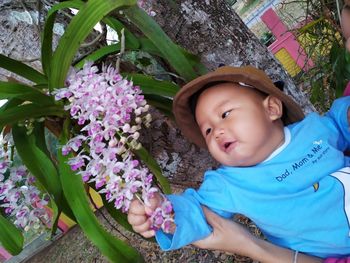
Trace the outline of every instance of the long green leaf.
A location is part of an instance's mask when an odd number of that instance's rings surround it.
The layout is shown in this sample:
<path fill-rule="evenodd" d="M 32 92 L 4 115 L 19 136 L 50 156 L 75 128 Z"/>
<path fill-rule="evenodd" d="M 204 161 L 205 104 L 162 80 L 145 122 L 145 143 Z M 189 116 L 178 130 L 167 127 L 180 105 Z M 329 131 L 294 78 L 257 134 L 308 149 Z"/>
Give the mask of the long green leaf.
<path fill-rule="evenodd" d="M 140 45 L 139 40 L 138 38 L 133 35 L 134 34 L 130 32 L 125 25 L 118 20 L 112 17 L 108 16 L 101 20 L 113 29 L 118 33 L 119 39 L 121 39 L 121 30 L 124 29 L 125 46 L 129 48 L 128 49 L 134 50 L 138 49 Z"/>
<path fill-rule="evenodd" d="M 39 72 L 33 68 L 19 61 L 10 58 L 1 54 L 0 55 L 0 67 L 1 67 L 12 72 L 29 80 L 33 82 L 38 84 L 42 84 L 47 83 L 47 81 L 46 76 Z"/>
<path fill-rule="evenodd" d="M 104 206 L 108 212 L 117 223 L 127 230 L 133 232 L 131 225 L 128 223 L 127 219 L 127 215 L 119 210 L 115 208 L 113 203 L 106 200 L 105 195 L 101 195 L 101 197 Z"/>
<path fill-rule="evenodd" d="M 53 223 L 51 229 L 51 234 L 53 235 L 56 233 L 59 217 L 62 211 L 67 215 L 70 219 L 75 220 L 74 215 L 69 206 L 63 194 L 62 193 L 61 184 L 59 181 L 60 185 L 60 195 L 56 198 L 55 202 L 51 202 L 51 207 L 53 211 L 53 216 L 52 221 Z M 51 158 L 52 154 L 49 150 L 47 146 L 45 134 L 45 126 L 43 122 L 36 122 L 32 133 L 35 139 L 35 145 L 42 153 L 46 155 L 46 161 L 50 163 L 51 169 L 56 168 L 52 172 L 58 171 L 52 159 Z M 42 158 L 39 162 L 42 162 L 42 165 L 44 165 Z M 58 172 L 54 175 L 58 177 Z"/>
<path fill-rule="evenodd" d="M 117 44 L 116 44 L 105 46 L 95 51 L 84 58 L 74 65 L 75 68 L 79 69 L 83 68 L 84 64 L 88 61 L 96 61 L 105 57 L 106 56 L 117 52 L 120 51 L 120 43 L 119 43 Z"/>
<path fill-rule="evenodd" d="M 28 169 L 45 188 L 48 193 L 53 197 L 56 202 L 61 199 L 62 190 L 60 181 L 57 170 L 55 166 L 52 161 L 46 153 L 47 150 L 42 151 L 43 144 L 42 142 L 43 138 L 37 138 L 38 132 L 33 132 L 28 135 L 25 127 L 14 126 L 12 129 L 12 133 L 16 149 L 23 163 Z"/>
<path fill-rule="evenodd" d="M 111 262 L 143 262 L 141 255 L 134 249 L 110 234 L 100 225 L 90 206 L 81 176 L 76 174 L 72 171 L 67 163 L 70 156 L 64 156 L 60 153 L 58 154 L 59 164 L 59 169 L 64 193 L 72 209 L 81 228 L 85 234 L 100 250 Z M 60 142 L 63 146 L 67 141 L 67 137 L 63 133 Z"/>
<path fill-rule="evenodd" d="M 126 77 L 134 83 L 134 85 L 139 85 L 142 90 L 144 94 L 150 94 L 163 96 L 170 97 L 170 98 L 174 97 L 178 90 L 179 90 L 179 86 L 173 83 L 169 82 L 170 81 L 157 80 L 152 77 L 146 75 L 140 74 L 134 74 L 124 73 L 126 74 L 121 74 L 125 77 Z"/>
<path fill-rule="evenodd" d="M 16 98 L 20 99 L 24 101 L 30 101 L 38 104 L 39 105 L 54 105 L 54 101 L 53 97 L 48 96 L 36 89 L 32 88 L 32 87 L 17 83 L 9 82 L 4 82 L 0 81 L 0 99 L 5 99 Z"/>
<path fill-rule="evenodd" d="M 180 50 L 178 46 L 168 37 L 157 23 L 141 9 L 136 6 L 132 6 L 124 10 L 125 13 L 134 25 L 135 24 L 144 34 L 144 35 L 152 41 L 154 45 L 156 45 L 168 62 L 176 71 L 179 75 L 183 77 L 186 81 L 190 81 L 198 76 L 189 62 Z"/>
<path fill-rule="evenodd" d="M 119 39 L 121 39 L 121 30 L 124 30 L 124 44 L 126 50 L 135 50 L 139 49 L 140 45 L 139 40 L 127 29 L 125 25 L 118 20 L 113 17 L 107 16 L 102 21 L 112 28 L 118 35 Z M 117 53 L 120 51 L 121 46 L 119 41 L 119 43 L 105 46 L 95 51 L 75 64 L 75 68 L 81 69 L 86 61 L 96 61 L 110 54 Z"/>
<path fill-rule="evenodd" d="M 123 6 L 132 5 L 136 4 L 136 0 L 89 0 L 74 17 L 68 26 L 64 34 L 60 40 L 58 46 L 53 55 L 51 63 L 49 86 L 50 89 L 63 87 L 66 76 L 73 59 L 80 45 L 85 39 L 99 21 L 110 12 Z"/>
<path fill-rule="evenodd" d="M 199 57 L 195 55 L 190 53 L 178 45 L 177 47 L 184 56 L 189 63 L 199 75 L 202 75 L 208 72 L 208 71 L 204 65 L 200 62 L 200 58 Z M 146 38 L 139 38 L 140 44 L 141 44 L 139 50 L 146 52 L 150 54 L 158 56 L 164 59 L 168 58 L 162 54 L 159 49 L 153 42 Z M 125 47 L 128 48 L 128 46 Z"/>
<path fill-rule="evenodd" d="M 46 116 L 63 116 L 65 113 L 62 106 L 42 106 L 35 104 L 24 104 L 26 105 L 22 105 L 8 108 L 0 113 L 0 127 L 4 126 L 5 125 L 16 123 L 19 121 L 32 118 L 36 118 Z"/>
<path fill-rule="evenodd" d="M 22 251 L 24 240 L 23 236 L 20 230 L 15 227 L 15 225 L 10 222 L 6 219 L 0 214 L 0 242 L 1 244 L 10 254 L 15 255 L 19 254 Z"/>
<path fill-rule="evenodd" d="M 5 111 L 12 108 L 16 108 L 18 105 L 22 103 L 22 101 L 14 98 L 12 99 L 10 99 L 4 104 L 0 107 L 0 120 L 1 118 L 1 117 Z M 0 126 L 0 134 L 1 132 L 6 124 L 7 123 L 2 123 Z"/>
<path fill-rule="evenodd" d="M 161 111 L 162 113 L 171 118 L 174 119 L 174 116 L 172 112 L 172 99 L 171 99 L 161 96 L 149 94 L 145 94 L 145 98 L 148 104 L 149 104 Z"/>
<path fill-rule="evenodd" d="M 42 42 L 41 51 L 41 57 L 42 65 L 44 73 L 48 76 L 50 75 L 50 65 L 52 57 L 52 48 L 53 32 L 53 28 L 57 12 L 63 9 L 68 8 L 74 8 L 79 9 L 84 6 L 84 2 L 79 0 L 73 0 L 71 1 L 67 1 L 54 5 L 49 11 L 46 17 Z"/>
<path fill-rule="evenodd" d="M 135 150 L 136 155 L 146 164 L 149 169 L 155 176 L 160 187 L 165 194 L 171 194 L 171 190 L 170 185 L 167 179 L 163 176 L 160 168 L 157 162 L 156 161 L 148 152 L 144 147 L 139 148 L 141 149 Z"/>

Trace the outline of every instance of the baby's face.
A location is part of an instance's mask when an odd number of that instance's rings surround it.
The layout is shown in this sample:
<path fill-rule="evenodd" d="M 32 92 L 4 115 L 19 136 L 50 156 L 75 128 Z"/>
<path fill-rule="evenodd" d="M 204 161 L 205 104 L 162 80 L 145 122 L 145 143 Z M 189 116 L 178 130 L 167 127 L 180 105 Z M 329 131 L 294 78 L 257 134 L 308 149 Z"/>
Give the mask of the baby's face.
<path fill-rule="evenodd" d="M 346 41 L 346 47 L 350 52 L 350 1 L 345 1 L 346 5 L 346 7 L 344 7 L 341 13 L 341 26 L 343 35 Z"/>
<path fill-rule="evenodd" d="M 275 117 L 271 117 L 269 106 L 267 102 L 268 98 L 264 98 L 252 88 L 248 87 L 244 87 L 231 83 L 224 83 L 212 87 L 204 91 L 200 96 L 197 103 L 196 112 L 196 119 L 202 134 L 204 137 L 209 151 L 214 158 L 222 164 L 230 166 L 252 166 L 266 159 L 284 140 L 283 132 L 283 128 L 280 124 L 277 131 L 276 124 L 274 124 Z"/>

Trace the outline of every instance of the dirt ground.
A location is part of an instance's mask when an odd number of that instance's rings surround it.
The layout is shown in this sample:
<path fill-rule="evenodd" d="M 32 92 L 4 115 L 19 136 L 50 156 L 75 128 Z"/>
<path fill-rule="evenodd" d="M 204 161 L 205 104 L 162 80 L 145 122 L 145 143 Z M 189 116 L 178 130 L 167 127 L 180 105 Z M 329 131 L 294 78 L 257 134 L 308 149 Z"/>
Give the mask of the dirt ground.
<path fill-rule="evenodd" d="M 192 246 L 188 246 L 179 250 L 168 252 L 161 251 L 156 243 L 147 241 L 136 235 L 125 231 L 115 226 L 112 227 L 101 215 L 102 212 L 108 218 L 108 214 L 103 209 L 96 213 L 99 218 L 101 223 L 104 224 L 105 228 L 119 238 L 130 244 L 141 253 L 147 263 L 211 263 L 215 262 L 220 263 L 238 262 L 245 263 L 253 263 L 252 259 L 236 255 L 231 255 L 214 251 L 201 250 Z M 67 234 L 63 235 L 52 245 L 46 248 L 24 262 L 29 263 L 105 263 L 109 262 L 89 240 L 83 234 L 79 226 L 74 226 Z M 107 220 L 112 223 L 112 218 Z"/>

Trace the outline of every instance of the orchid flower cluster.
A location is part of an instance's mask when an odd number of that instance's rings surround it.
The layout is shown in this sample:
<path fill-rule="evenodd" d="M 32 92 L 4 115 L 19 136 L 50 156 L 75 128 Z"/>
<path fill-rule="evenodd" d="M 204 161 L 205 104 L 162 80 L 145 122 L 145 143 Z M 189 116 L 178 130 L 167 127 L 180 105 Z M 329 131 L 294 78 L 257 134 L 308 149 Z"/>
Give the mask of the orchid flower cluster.
<path fill-rule="evenodd" d="M 15 166 L 10 157 L 14 154 L 10 152 L 14 149 L 12 139 L 8 133 L 1 142 L 0 155 L 0 206 L 4 210 L 6 215 L 15 220 L 13 224 L 27 232 L 30 229 L 34 229 L 38 231 L 45 229 L 51 225 L 50 218 L 48 211 L 45 207 L 48 203 L 50 197 L 46 194 L 42 194 L 34 184 L 36 178 L 29 173 L 25 166 Z"/>
<path fill-rule="evenodd" d="M 148 112 L 149 106 L 146 102 L 138 86 L 133 86 L 132 82 L 125 79 L 112 67 L 103 66 L 101 72 L 89 62 L 84 65 L 82 70 L 70 73 L 66 81 L 66 88 L 59 89 L 55 94 L 56 100 L 64 99 L 68 101 L 65 108 L 80 127 L 78 132 L 61 148 L 64 156 L 74 151 L 74 157 L 70 158 L 68 162 L 72 170 L 81 175 L 84 182 L 94 183 L 99 193 L 105 194 L 106 200 L 114 203 L 115 208 L 120 209 L 124 212 L 128 211 L 131 201 L 134 197 L 141 198 L 146 205 L 150 205 L 149 201 L 159 189 L 152 186 L 153 175 L 149 171 L 141 162 L 134 157 L 133 150 L 138 149 L 142 145 L 138 142 L 139 132 L 143 125 L 148 127 L 152 118 Z M 169 201 L 165 200 L 160 208 L 151 216 L 153 230 L 162 228 L 166 233 L 172 221 L 172 207 Z"/>

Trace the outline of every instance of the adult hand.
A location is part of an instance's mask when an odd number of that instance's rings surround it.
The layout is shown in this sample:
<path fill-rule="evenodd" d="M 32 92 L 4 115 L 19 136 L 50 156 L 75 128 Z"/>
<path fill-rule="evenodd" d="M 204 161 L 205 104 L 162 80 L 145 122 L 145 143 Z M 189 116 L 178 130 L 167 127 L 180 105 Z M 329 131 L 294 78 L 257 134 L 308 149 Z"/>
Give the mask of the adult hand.
<path fill-rule="evenodd" d="M 231 220 L 225 219 L 219 216 L 205 207 L 203 207 L 203 211 L 206 217 L 208 224 L 212 226 L 213 232 L 209 236 L 204 239 L 195 242 L 193 245 L 203 249 L 219 250 L 231 253 L 237 253 L 242 255 L 246 255 L 252 247 L 249 247 L 249 245 L 252 241 L 254 239 L 253 235 L 249 233 L 249 231 L 239 224 Z"/>
<path fill-rule="evenodd" d="M 260 262 L 269 263 L 288 263 L 292 262 L 305 263 L 320 263 L 324 261 L 322 259 L 310 256 L 287 249 L 276 246 L 262 239 L 257 238 L 250 233 L 249 231 L 239 224 L 227 219 L 225 219 L 215 214 L 205 207 L 202 207 L 208 223 L 212 226 L 213 232 L 206 238 L 195 242 L 194 245 L 200 248 L 207 249 L 219 250 L 231 253 L 235 253 L 249 257 Z"/>

